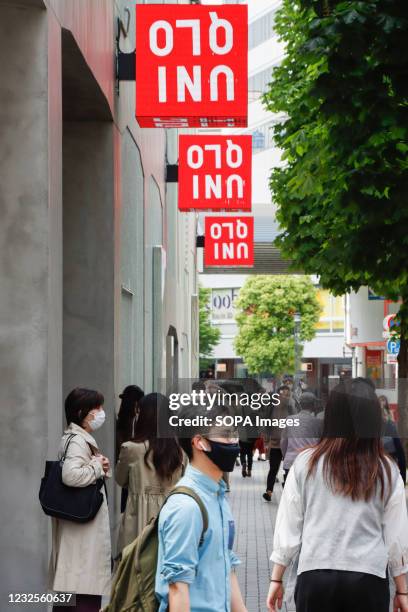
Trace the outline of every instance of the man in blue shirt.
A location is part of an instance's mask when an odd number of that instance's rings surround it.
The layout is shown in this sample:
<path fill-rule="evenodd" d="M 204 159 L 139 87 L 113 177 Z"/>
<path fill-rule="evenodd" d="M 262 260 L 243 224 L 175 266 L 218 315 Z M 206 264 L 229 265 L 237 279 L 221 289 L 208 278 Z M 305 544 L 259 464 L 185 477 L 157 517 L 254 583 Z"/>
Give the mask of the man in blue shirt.
<path fill-rule="evenodd" d="M 178 440 L 191 461 L 184 476 L 176 485 L 190 487 L 198 494 L 205 506 L 208 514 L 208 528 L 200 545 L 203 528 L 202 513 L 196 501 L 184 494 L 172 495 L 161 510 L 159 521 L 159 548 L 155 590 L 160 603 L 159 612 L 246 612 L 234 569 L 240 563 L 232 550 L 234 535 L 234 521 L 225 494 L 226 486 L 222 478 L 223 471 L 232 471 L 239 452 L 238 439 L 226 437 L 213 431 L 206 434 L 197 434 L 192 437 Z"/>

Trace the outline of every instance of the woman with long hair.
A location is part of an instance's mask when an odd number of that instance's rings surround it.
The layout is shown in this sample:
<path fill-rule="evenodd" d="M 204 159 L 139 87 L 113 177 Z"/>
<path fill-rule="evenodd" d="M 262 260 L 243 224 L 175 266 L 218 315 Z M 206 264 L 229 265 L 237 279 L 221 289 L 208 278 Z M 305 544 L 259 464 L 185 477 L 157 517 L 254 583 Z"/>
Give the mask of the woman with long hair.
<path fill-rule="evenodd" d="M 139 403 L 139 414 L 134 439 L 121 445 L 120 453 L 115 472 L 116 482 L 122 487 L 128 487 L 128 499 L 125 511 L 122 517 L 118 541 L 118 552 L 135 539 L 150 519 L 157 515 L 166 496 L 182 475 L 183 469 L 183 453 L 180 446 L 175 438 L 157 438 L 157 428 L 159 415 L 168 419 L 169 406 L 167 398 L 160 394 L 152 393 L 143 397 Z"/>
<path fill-rule="evenodd" d="M 121 403 L 117 417 L 116 424 L 116 458 L 118 458 L 121 446 L 125 442 L 131 440 L 134 436 L 135 430 L 135 426 L 137 422 L 139 411 L 138 405 L 144 394 L 143 390 L 138 385 L 128 385 L 119 396 Z"/>
<path fill-rule="evenodd" d="M 116 438 L 115 457 L 117 462 L 121 447 L 126 442 L 133 439 L 136 425 L 139 414 L 139 401 L 143 398 L 144 394 L 143 390 L 136 385 L 128 385 L 119 396 L 121 403 L 116 421 Z M 121 491 L 120 512 L 123 513 L 126 507 L 128 496 L 128 491 L 127 487 L 123 487 Z"/>
<path fill-rule="evenodd" d="M 323 436 L 318 444 L 301 452 L 290 469 L 279 507 L 274 535 L 274 548 L 271 559 L 274 563 L 267 603 L 268 611 L 281 610 L 284 593 L 282 580 L 286 567 L 299 554 L 295 598 L 297 612 L 389 612 L 389 597 L 388 572 L 394 578 L 396 589 L 394 611 L 408 612 L 408 594 L 405 574 L 408 569 L 408 522 L 404 485 L 396 465 L 385 453 L 381 439 L 383 422 L 379 403 L 374 390 L 365 380 L 361 379 L 338 385 L 330 395 L 325 413 Z"/>

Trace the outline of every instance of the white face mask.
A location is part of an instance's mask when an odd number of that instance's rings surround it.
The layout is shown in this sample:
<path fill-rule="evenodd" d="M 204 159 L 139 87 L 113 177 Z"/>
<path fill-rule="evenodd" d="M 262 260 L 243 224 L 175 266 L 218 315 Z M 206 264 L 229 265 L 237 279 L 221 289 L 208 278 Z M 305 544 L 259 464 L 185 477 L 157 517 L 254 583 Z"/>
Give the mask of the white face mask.
<path fill-rule="evenodd" d="M 89 425 L 92 431 L 94 431 L 98 429 L 104 424 L 106 416 L 104 410 L 101 410 L 97 412 L 92 421 L 89 422 Z"/>

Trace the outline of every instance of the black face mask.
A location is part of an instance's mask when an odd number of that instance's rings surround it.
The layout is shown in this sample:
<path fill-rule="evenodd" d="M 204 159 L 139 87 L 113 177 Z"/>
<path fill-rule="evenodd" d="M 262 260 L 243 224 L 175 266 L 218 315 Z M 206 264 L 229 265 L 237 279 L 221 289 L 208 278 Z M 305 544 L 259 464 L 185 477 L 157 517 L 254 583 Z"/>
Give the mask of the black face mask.
<path fill-rule="evenodd" d="M 240 450 L 239 444 L 232 444 L 215 442 L 211 440 L 208 440 L 211 446 L 211 450 L 204 451 L 211 461 L 223 472 L 232 472 L 234 468 L 236 460 L 239 454 Z"/>

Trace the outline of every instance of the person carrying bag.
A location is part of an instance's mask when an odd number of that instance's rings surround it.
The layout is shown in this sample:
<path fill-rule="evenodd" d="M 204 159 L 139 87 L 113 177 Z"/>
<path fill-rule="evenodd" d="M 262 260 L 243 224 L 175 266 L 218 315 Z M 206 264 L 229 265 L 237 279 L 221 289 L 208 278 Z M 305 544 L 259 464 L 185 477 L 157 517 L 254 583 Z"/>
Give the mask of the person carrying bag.
<path fill-rule="evenodd" d="M 61 461 L 58 468 L 52 465 L 44 486 L 46 492 L 51 478 L 57 484 L 53 494 L 47 497 L 53 501 L 52 532 L 52 549 L 49 572 L 49 586 L 51 590 L 62 592 L 71 592 L 76 594 L 76 606 L 69 609 L 78 612 L 99 612 L 102 596 L 110 594 L 111 566 L 111 550 L 108 508 L 105 490 L 100 484 L 105 478 L 110 476 L 109 460 L 101 454 L 92 432 L 103 425 L 105 418 L 103 407 L 104 398 L 99 392 L 86 389 L 74 389 L 68 396 L 65 402 L 65 410 L 68 426 L 63 435 L 60 448 Z M 72 502 L 76 493 L 75 489 L 84 491 L 86 521 L 77 521 L 79 510 L 73 509 Z M 65 487 L 60 500 L 56 499 L 56 493 Z M 67 518 L 57 517 L 55 513 L 67 512 Z M 54 606 L 53 611 L 65 610 L 65 607 Z M 94 518 L 90 518 L 89 511 L 95 512 Z M 103 499 L 97 509 L 101 495 Z M 62 481 L 57 481 L 59 473 Z"/>
<path fill-rule="evenodd" d="M 94 518 L 99 510 L 104 500 L 104 496 L 100 490 L 104 483 L 104 479 L 100 478 L 93 483 L 85 487 L 71 487 L 64 484 L 62 474 L 64 464 L 70 442 L 74 438 L 76 434 L 70 434 L 67 439 L 62 457 L 59 461 L 47 461 L 45 472 L 41 485 L 39 496 L 40 502 L 43 509 L 46 514 L 52 517 L 80 523 L 88 522 Z"/>

